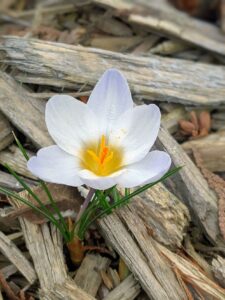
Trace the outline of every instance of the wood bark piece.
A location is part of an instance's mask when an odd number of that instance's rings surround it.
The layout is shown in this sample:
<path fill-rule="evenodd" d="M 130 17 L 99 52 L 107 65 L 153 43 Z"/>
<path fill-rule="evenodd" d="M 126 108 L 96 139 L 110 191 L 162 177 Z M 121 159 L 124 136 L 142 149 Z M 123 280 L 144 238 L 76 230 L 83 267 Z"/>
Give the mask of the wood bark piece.
<path fill-rule="evenodd" d="M 174 108 L 170 113 L 164 114 L 162 116 L 162 123 L 164 126 L 169 132 L 171 134 L 175 133 L 178 130 L 179 126 L 178 121 L 182 119 L 186 119 L 187 115 L 187 113 L 184 107 L 177 107 L 179 108 Z"/>
<path fill-rule="evenodd" d="M 100 272 L 101 270 L 105 271 L 109 265 L 110 261 L 110 260 L 106 258 L 99 255 L 97 255 L 87 254 L 82 262 L 82 263 L 75 276 L 74 280 L 78 286 L 89 294 L 95 297 L 101 284 L 102 280 Z"/>
<path fill-rule="evenodd" d="M 8 208 L 1 208 L 0 211 L 0 227 L 3 232 L 4 230 L 4 233 L 9 233 L 13 231 L 11 230 L 18 230 L 20 227 L 18 220 L 19 219 L 9 220 L 6 216 L 9 212 L 13 210 L 11 207 L 6 207 Z"/>
<path fill-rule="evenodd" d="M 169 266 L 156 252 L 154 244 L 147 242 L 148 245 L 146 250 L 140 249 L 122 222 L 121 222 L 118 214 L 114 213 L 104 218 L 99 220 L 99 225 L 107 241 L 111 243 L 113 247 L 119 254 L 134 275 L 138 280 L 142 287 L 151 299 L 159 300 L 172 299 L 170 300 L 181 299 L 187 299 L 182 289 L 179 285 Z M 141 239 L 145 244 L 146 240 L 146 236 L 143 236 L 142 227 L 144 226 L 142 221 L 132 212 L 132 217 L 136 227 L 135 231 L 128 226 L 137 239 L 136 233 L 139 232 L 138 237 L 138 244 Z M 130 211 L 130 207 L 128 206 L 121 209 L 119 214 Z M 147 250 L 149 255 L 154 252 L 154 256 L 151 257 L 151 263 L 145 255 Z M 167 282 L 163 280 L 167 277 L 167 278 Z M 144 232 L 148 237 L 147 231 Z"/>
<path fill-rule="evenodd" d="M 215 25 L 193 18 L 182 12 L 174 8 L 165 0 L 152 1 L 142 0 L 137 2 L 133 1 L 120 0 L 116 2 L 112 0 L 94 0 L 93 3 L 113 9 L 123 16 L 123 10 L 126 17 L 127 17 L 127 21 L 133 23 L 143 26 L 151 31 L 158 32 L 159 34 L 163 34 L 170 37 L 172 36 L 181 40 L 209 50 L 218 54 L 225 55 L 225 38 L 223 32 Z"/>
<path fill-rule="evenodd" d="M 150 53 L 154 54 L 167 55 L 172 55 L 176 53 L 182 52 L 191 48 L 191 45 L 189 44 L 184 43 L 180 41 L 170 40 L 166 40 L 157 45 L 150 50 Z"/>
<path fill-rule="evenodd" d="M 81 197 L 76 188 L 64 185 L 48 183 L 47 186 L 54 200 L 62 214 L 63 215 L 69 212 L 71 217 L 75 217 L 76 212 L 78 212 L 82 203 Z M 7 212 L 5 216 L 8 221 L 13 220 L 21 216 L 25 218 L 33 223 L 38 224 L 42 224 L 47 222 L 47 219 L 43 216 L 35 212 L 31 208 L 24 204 L 21 204 L 19 208 L 12 210 L 7 214 Z M 53 213 L 56 218 L 58 217 L 53 209 L 48 197 L 46 193 L 40 185 L 32 188 L 33 192 L 35 192 L 41 200 L 44 205 Z M 29 201 L 33 203 L 37 208 L 39 205 L 29 194 L 27 197 Z"/>
<path fill-rule="evenodd" d="M 30 284 L 34 283 L 37 277 L 35 271 L 30 263 L 23 254 L 16 246 L 4 233 L 0 231 L 0 250 L 3 254 L 4 256 L 8 258 L 11 263 L 13 263 L 13 264 L 28 281 Z"/>
<path fill-rule="evenodd" d="M 112 51 L 119 52 L 125 52 L 141 43 L 142 39 L 142 37 L 141 36 L 123 37 L 116 37 L 108 36 L 110 37 L 100 36 L 96 36 L 92 38 L 90 42 L 90 46 L 95 48 L 99 48 Z"/>
<path fill-rule="evenodd" d="M 218 256 L 212 260 L 212 270 L 213 272 L 215 277 L 221 286 L 225 288 L 225 259 L 223 257 L 219 256 Z"/>
<path fill-rule="evenodd" d="M 0 187 L 4 187 L 15 191 L 21 191 L 23 188 L 18 182 L 12 175 L 2 171 L 0 171 Z M 37 184 L 35 181 L 25 178 L 22 179 L 30 186 L 33 186 Z"/>
<path fill-rule="evenodd" d="M 0 111 L 2 111 L 12 123 L 28 137 L 31 139 L 36 146 L 41 147 L 47 146 L 53 144 L 53 143 L 47 131 L 44 120 L 44 103 L 33 98 L 29 97 L 28 93 L 25 88 L 16 82 L 13 78 L 6 74 L 0 71 Z"/>
<path fill-rule="evenodd" d="M 75 283 L 69 280 L 65 263 L 63 253 L 62 237 L 52 224 L 49 229 L 48 224 L 36 225 L 21 217 L 20 221 L 27 247 L 32 258 L 34 265 L 40 284 L 40 291 L 41 299 L 65 299 L 70 300 L 74 299 L 83 300 L 93 300 L 94 298 L 90 296 L 75 285 Z M 10 201 L 17 207 L 21 207 L 20 203 L 14 200 Z M 49 297 L 49 293 L 53 293 L 54 295 L 59 294 L 59 298 Z M 23 197 L 27 197 L 27 192 L 24 191 L 19 194 Z"/>
<path fill-rule="evenodd" d="M 49 291 L 49 292 L 44 294 L 44 296 L 40 299 L 45 300 L 63 300 L 61 299 L 70 300 L 95 300 L 95 298 L 89 295 L 79 288 L 70 280 L 66 280 L 63 284 L 56 284 L 54 288 Z"/>
<path fill-rule="evenodd" d="M 181 147 L 175 140 L 168 132 L 168 131 L 161 127 L 158 138 L 156 142 L 156 147 L 159 149 L 163 149 L 167 151 L 170 155 L 175 166 L 184 166 L 181 170 L 173 176 L 172 180 L 174 193 L 179 195 L 178 197 L 188 206 L 190 210 L 193 215 L 193 220 L 198 223 L 213 243 L 217 243 L 221 238 L 218 225 L 218 214 L 217 199 L 214 193 L 210 189 L 206 181 L 203 177 L 199 170 L 184 151 Z"/>
<path fill-rule="evenodd" d="M 153 235 L 156 240 L 167 246 L 171 248 L 177 248 L 181 247 L 184 235 L 190 219 L 189 212 L 186 206 L 173 194 L 166 188 L 163 184 L 159 183 L 139 196 L 134 197 L 130 205 L 136 211 L 138 215 L 145 223 L 149 228 Z"/>
<path fill-rule="evenodd" d="M 130 27 L 123 22 L 111 16 L 110 12 L 105 14 L 99 13 L 96 10 L 94 13 L 90 14 L 90 21 L 94 23 L 93 25 L 97 28 L 101 30 L 102 32 L 107 33 L 110 35 L 113 35 L 117 37 L 126 37 L 134 35 Z"/>
<path fill-rule="evenodd" d="M 132 274 L 131 274 L 107 295 L 103 300 L 132 300 L 136 298 L 141 291 L 141 287 L 137 280 L 136 280 Z"/>
<path fill-rule="evenodd" d="M 9 122 L 6 118 L 1 112 L 0 115 L 0 151 L 5 148 L 12 143 L 13 139 L 12 131 L 12 127 L 11 127 Z"/>
<path fill-rule="evenodd" d="M 140 53 L 140 55 L 149 51 L 154 45 L 155 44 L 160 40 L 160 36 L 158 36 L 154 34 L 150 35 L 149 35 L 143 38 L 142 39 L 142 43 L 135 48 L 132 52 L 132 54 L 139 55 Z"/>
<path fill-rule="evenodd" d="M 0 164 L 5 165 L 3 164 L 8 164 L 13 170 L 19 174 L 29 178 L 32 179 L 37 179 L 37 177 L 35 177 L 32 173 L 31 174 L 27 168 L 27 162 L 20 150 L 17 146 L 13 145 L 8 148 L 0 152 Z M 27 152 L 29 156 L 30 157 L 34 155 L 35 154 L 27 150 Z"/>
<path fill-rule="evenodd" d="M 114 213 L 100 220 L 99 221 L 99 225 L 106 239 L 111 243 L 113 247 L 123 259 L 131 270 L 151 300 L 152 299 L 163 300 L 162 295 L 153 295 L 154 290 L 152 287 L 151 292 L 146 288 L 145 281 L 147 280 L 148 284 L 152 283 L 150 278 L 147 278 L 142 265 L 139 265 L 138 256 L 144 256 L 144 260 L 150 268 L 152 268 L 155 277 L 159 278 L 161 286 L 161 291 L 167 285 L 169 286 L 166 295 L 166 299 L 177 299 L 170 295 L 171 283 L 173 286 L 175 275 L 169 273 L 173 271 L 178 279 L 181 286 L 187 288 L 186 283 L 189 283 L 204 295 L 204 299 L 215 299 L 220 300 L 225 299 L 225 290 L 221 288 L 206 276 L 199 268 L 199 266 L 184 257 L 174 253 L 154 240 L 148 233 L 143 223 L 135 216 L 135 212 L 130 209 L 129 205 Z M 178 299 L 190 299 L 185 293 L 184 295 L 180 295 Z M 135 267 L 138 266 L 138 270 L 142 270 L 139 275 Z M 124 228 L 128 227 L 130 233 Z M 131 235 L 135 238 L 136 242 L 132 239 Z M 164 281 L 167 277 L 168 282 Z M 160 260 L 162 264 L 158 264 Z"/>
<path fill-rule="evenodd" d="M 0 272 L 6 280 L 8 278 L 17 272 L 19 270 L 14 266 L 16 265 L 10 264 L 9 265 L 1 269 L 0 268 Z"/>
<path fill-rule="evenodd" d="M 171 269 L 171 267 L 164 259 L 159 253 L 157 248 L 157 244 L 148 231 L 144 222 L 141 222 L 139 217 L 137 214 L 135 209 L 130 206 L 126 206 L 117 212 L 120 218 L 121 218 L 132 233 L 136 240 L 140 248 L 145 255 L 147 259 L 148 264 L 154 275 L 162 287 L 166 292 L 170 299 L 180 299 L 184 297 L 184 293 L 177 281 L 176 277 Z"/>
<path fill-rule="evenodd" d="M 192 151 L 191 150 L 193 146 L 200 154 L 204 162 L 205 167 L 211 171 L 214 172 L 224 172 L 225 170 L 225 131 L 218 131 L 207 136 L 199 139 L 193 140 L 188 141 L 182 144 L 182 148 L 190 155 Z"/>
<path fill-rule="evenodd" d="M 225 298 L 225 289 L 221 288 L 214 282 L 205 275 L 205 273 L 200 270 L 199 267 L 192 262 L 170 251 L 162 245 L 158 244 L 158 248 L 170 261 L 174 268 L 175 268 L 180 271 L 179 272 L 181 276 L 184 280 L 185 281 L 193 283 L 193 286 L 198 288 L 199 291 L 203 292 L 205 296 L 203 299 L 209 299 L 224 300 Z"/>
<path fill-rule="evenodd" d="M 1 61 L 13 66 L 27 74 L 23 78 L 29 82 L 38 77 L 38 83 L 46 84 L 50 84 L 61 87 L 70 87 L 78 83 L 94 85 L 98 79 L 106 69 L 114 67 L 120 69 L 127 78 L 134 94 L 148 100 L 172 102 L 202 106 L 217 106 L 225 103 L 224 94 L 225 82 L 224 84 L 225 71 L 224 67 L 210 65 L 173 59 L 156 57 L 141 57 L 116 53 L 104 50 L 81 47 L 43 41 L 8 36 L 1 38 L 0 51 Z M 17 84 L 6 75 L 1 75 L 2 79 L 1 82 L 3 93 L 2 99 L 0 107 L 9 118 L 26 132 L 29 124 L 35 133 L 29 135 L 34 141 L 34 135 L 36 142 L 43 145 L 42 139 L 45 138 L 45 144 L 50 141 L 46 137 L 45 133 L 41 139 L 32 125 L 28 123 L 32 118 L 34 109 L 26 106 L 27 116 L 22 116 L 17 114 L 20 124 L 9 112 L 9 108 L 8 99 L 20 98 L 12 102 L 25 104 L 30 106 L 30 102 L 23 90 L 13 94 L 11 90 L 18 91 Z M 39 131 L 46 132 L 43 126 L 44 123 L 43 118 L 39 118 L 39 112 L 37 112 L 36 121 L 38 124 Z M 23 94 L 23 103 L 18 94 Z M 29 120 L 25 123 L 20 120 Z"/>

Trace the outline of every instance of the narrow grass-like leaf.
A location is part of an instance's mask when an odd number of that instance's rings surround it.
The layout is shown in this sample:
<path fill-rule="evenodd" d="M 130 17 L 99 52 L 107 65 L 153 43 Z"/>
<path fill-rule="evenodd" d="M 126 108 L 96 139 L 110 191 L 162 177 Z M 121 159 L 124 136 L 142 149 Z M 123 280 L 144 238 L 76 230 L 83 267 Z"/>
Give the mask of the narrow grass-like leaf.
<path fill-rule="evenodd" d="M 55 212 L 58 216 L 59 220 L 61 221 L 62 225 L 64 228 L 64 230 L 68 231 L 68 228 L 64 218 L 61 213 L 49 190 L 45 182 L 41 180 L 39 180 L 39 181 L 41 185 L 48 197 L 49 201 L 51 204 Z"/>
<path fill-rule="evenodd" d="M 22 145 L 17 137 L 14 132 L 13 130 L 12 133 L 16 142 L 16 143 L 20 150 L 23 155 L 28 162 L 29 158 L 29 157 L 25 149 Z"/>
<path fill-rule="evenodd" d="M 19 201 L 31 208 L 38 213 L 42 215 L 57 227 L 65 239 L 67 240 L 68 237 L 65 235 L 64 231 L 61 230 L 61 226 L 59 226 L 58 222 L 51 218 L 52 217 L 40 208 L 35 206 L 33 203 L 13 192 L 5 188 L 1 187 L 0 188 L 0 192 L 1 192 L 7 196 L 13 198 L 14 198 Z"/>
<path fill-rule="evenodd" d="M 43 181 L 39 179 L 40 180 L 38 180 L 41 185 L 46 193 L 48 197 L 49 201 L 51 204 L 55 212 L 58 216 L 65 230 L 67 230 L 67 226 L 65 221 L 61 213 L 52 196 L 47 186 L 44 181 Z M 16 136 L 14 132 L 13 131 L 13 135 L 18 146 L 21 152 L 27 161 L 29 160 L 29 157 L 25 149 Z"/>
<path fill-rule="evenodd" d="M 48 198 L 51 205 L 55 212 L 58 216 L 59 220 L 61 221 L 62 225 L 63 226 L 65 231 L 68 231 L 66 223 L 60 211 L 51 194 L 47 186 L 43 180 L 38 179 L 39 182 L 43 188 Z M 14 132 L 12 132 L 15 140 L 21 152 L 27 161 L 29 160 L 29 156 L 28 156 L 27 152 L 17 137 Z M 26 187 L 24 187 L 27 191 L 28 191 Z"/>
<path fill-rule="evenodd" d="M 109 212 L 111 210 L 127 203 L 133 197 L 145 191 L 146 189 L 150 188 L 158 183 L 163 181 L 174 174 L 178 172 L 182 167 L 182 166 L 178 167 L 177 167 L 169 171 L 162 177 L 158 180 L 154 182 L 148 184 L 138 189 L 126 196 L 125 196 L 122 198 L 116 203 L 110 206 L 110 210 L 109 208 L 105 210 L 97 215 L 88 223 L 86 227 L 88 228 L 91 224 L 99 218 L 103 216 Z"/>
<path fill-rule="evenodd" d="M 50 212 L 42 202 L 40 199 L 32 190 L 26 183 L 11 167 L 7 164 L 4 165 L 7 169 L 15 178 L 24 188 L 40 206 L 44 210 L 45 210 L 47 214 L 48 212 L 50 216 L 54 218 L 53 214 Z"/>
<path fill-rule="evenodd" d="M 61 226 L 57 220 L 54 216 L 51 211 L 47 209 L 45 205 L 44 205 L 40 199 L 32 190 L 17 174 L 10 166 L 6 164 L 5 166 L 7 169 L 26 190 L 32 197 L 40 206 L 43 211 L 45 211 L 45 213 L 51 217 L 51 219 L 58 223 L 61 228 Z M 64 229 L 65 231 L 65 228 Z"/>

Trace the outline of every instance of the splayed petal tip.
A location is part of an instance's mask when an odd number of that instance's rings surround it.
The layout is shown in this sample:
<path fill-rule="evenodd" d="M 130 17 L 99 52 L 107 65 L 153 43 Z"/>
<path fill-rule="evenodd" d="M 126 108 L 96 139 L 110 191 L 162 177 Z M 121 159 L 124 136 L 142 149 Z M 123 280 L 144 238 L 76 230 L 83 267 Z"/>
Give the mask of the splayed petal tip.
<path fill-rule="evenodd" d="M 79 186 L 83 184 L 81 180 L 78 175 L 79 167 L 79 163 L 74 156 L 68 154 L 55 145 L 38 150 L 37 156 L 31 157 L 27 163 L 27 167 L 30 172 L 39 178 L 48 182 L 63 184 L 71 186 Z"/>

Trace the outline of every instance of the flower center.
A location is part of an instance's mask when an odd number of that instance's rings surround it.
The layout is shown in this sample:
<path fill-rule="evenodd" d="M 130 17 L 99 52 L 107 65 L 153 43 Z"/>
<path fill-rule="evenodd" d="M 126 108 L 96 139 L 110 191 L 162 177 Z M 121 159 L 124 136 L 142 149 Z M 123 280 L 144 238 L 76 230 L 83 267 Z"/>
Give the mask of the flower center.
<path fill-rule="evenodd" d="M 111 146 L 107 145 L 105 135 L 102 135 L 100 140 L 97 144 L 95 143 L 89 144 L 83 151 L 82 149 L 81 158 L 81 167 L 89 170 L 99 176 L 107 176 L 112 173 L 117 171 L 121 168 L 122 164 L 122 158 L 123 154 L 122 151 L 123 150 L 118 147 Z"/>

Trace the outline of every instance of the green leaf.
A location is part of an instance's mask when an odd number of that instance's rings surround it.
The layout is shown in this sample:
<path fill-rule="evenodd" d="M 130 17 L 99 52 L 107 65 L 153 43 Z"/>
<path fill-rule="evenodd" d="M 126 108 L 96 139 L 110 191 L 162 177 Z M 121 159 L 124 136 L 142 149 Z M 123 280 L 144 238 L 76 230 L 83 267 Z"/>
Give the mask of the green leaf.
<path fill-rule="evenodd" d="M 62 216 L 61 212 L 58 207 L 52 196 L 52 195 L 47 186 L 45 182 L 41 180 L 39 180 L 39 181 L 41 185 L 48 197 L 49 201 L 53 208 L 55 212 L 58 216 L 60 221 L 61 221 L 62 225 L 63 226 L 65 231 L 68 231 L 68 228 L 63 216 Z"/>
<path fill-rule="evenodd" d="M 12 133 L 16 142 L 16 143 L 20 150 L 23 155 L 28 162 L 29 158 L 29 157 L 25 149 L 22 145 L 19 140 L 16 136 L 14 132 L 12 130 Z"/>
<path fill-rule="evenodd" d="M 28 206 L 38 213 L 39 213 L 45 217 L 52 223 L 57 227 L 66 240 L 67 240 L 67 236 L 65 234 L 61 229 L 61 228 L 57 222 L 53 219 L 44 211 L 40 208 L 36 207 L 33 203 L 13 192 L 5 188 L 1 187 L 0 186 L 0 191 L 7 196 L 10 197 L 14 198 L 19 201 Z"/>
<path fill-rule="evenodd" d="M 58 226 L 62 227 L 61 226 L 50 210 L 47 209 L 45 205 L 44 205 L 40 199 L 31 189 L 25 182 L 25 181 L 21 179 L 23 178 L 19 178 L 21 177 L 17 175 L 17 174 L 10 166 L 6 164 L 5 166 L 7 169 L 17 180 L 24 188 L 40 206 L 41 208 L 45 213 L 51 217 L 51 219 L 58 223 Z M 65 228 L 64 229 L 65 231 Z"/>
<path fill-rule="evenodd" d="M 38 180 L 45 192 L 49 200 L 49 201 L 62 224 L 62 225 L 67 232 L 67 226 L 65 221 L 62 215 L 53 198 L 47 186 L 44 181 L 43 181 L 39 179 L 40 180 Z M 15 140 L 21 152 L 27 161 L 29 160 L 29 157 L 25 149 L 16 136 L 14 132 L 12 132 Z M 27 190 L 28 192 L 27 188 L 23 187 Z"/>
<path fill-rule="evenodd" d="M 91 224 L 99 218 L 106 214 L 111 210 L 127 203 L 133 197 L 143 192 L 147 189 L 150 188 L 158 183 L 163 181 L 174 174 L 178 172 L 182 167 L 182 166 L 178 167 L 177 167 L 169 171 L 162 177 L 158 180 L 154 182 L 148 184 L 136 190 L 128 195 L 126 195 L 122 198 L 116 203 L 110 206 L 110 208 L 106 209 L 102 212 L 97 215 L 88 223 L 86 227 L 88 228 Z"/>

